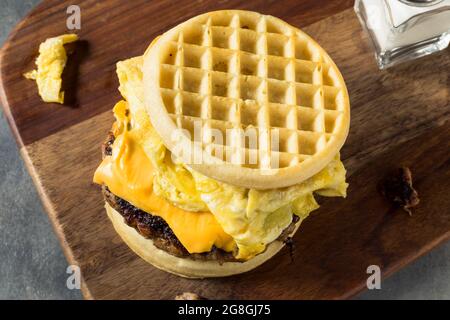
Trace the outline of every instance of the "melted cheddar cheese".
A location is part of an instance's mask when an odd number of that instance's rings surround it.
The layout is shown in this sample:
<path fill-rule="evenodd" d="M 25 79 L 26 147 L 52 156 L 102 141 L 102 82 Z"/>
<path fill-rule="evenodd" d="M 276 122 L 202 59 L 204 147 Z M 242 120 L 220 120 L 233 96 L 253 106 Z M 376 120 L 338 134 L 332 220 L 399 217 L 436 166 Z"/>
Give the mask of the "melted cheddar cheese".
<path fill-rule="evenodd" d="M 198 253 L 211 251 L 213 245 L 228 252 L 232 251 L 235 247 L 234 240 L 224 232 L 211 212 L 190 212 L 174 206 L 164 199 L 153 192 L 153 180 L 154 170 L 150 161 L 142 148 L 139 137 L 136 133 L 136 129 L 129 129 L 130 120 L 128 116 L 127 102 L 121 101 L 115 106 L 114 111 L 117 120 L 114 126 L 115 141 L 112 146 L 112 155 L 105 158 L 96 171 L 94 177 L 94 183 L 107 185 L 111 192 L 119 197 L 124 199 L 140 209 L 164 219 L 189 253 Z"/>

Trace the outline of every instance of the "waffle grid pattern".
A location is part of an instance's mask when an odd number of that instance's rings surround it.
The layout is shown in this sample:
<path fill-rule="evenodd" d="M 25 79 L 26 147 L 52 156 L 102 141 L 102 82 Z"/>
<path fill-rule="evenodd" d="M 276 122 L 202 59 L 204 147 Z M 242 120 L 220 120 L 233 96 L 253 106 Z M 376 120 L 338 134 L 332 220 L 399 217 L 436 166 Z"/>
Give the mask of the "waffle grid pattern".
<path fill-rule="evenodd" d="M 342 114 L 345 110 L 343 87 L 337 72 L 321 48 L 310 41 L 294 28 L 262 16 L 256 21 L 245 16 L 235 14 L 229 17 L 208 17 L 205 21 L 190 25 L 169 42 L 169 53 L 163 59 L 160 70 L 160 85 L 162 97 L 167 111 L 178 127 L 189 131 L 194 142 L 200 144 L 203 150 L 225 161 L 247 167 L 265 169 L 294 166 L 321 151 L 333 138 Z M 219 129 L 226 141 L 219 141 L 211 129 Z M 255 132 L 257 144 L 252 144 L 245 137 L 250 136 Z M 251 133 L 248 128 L 256 129 Z"/>

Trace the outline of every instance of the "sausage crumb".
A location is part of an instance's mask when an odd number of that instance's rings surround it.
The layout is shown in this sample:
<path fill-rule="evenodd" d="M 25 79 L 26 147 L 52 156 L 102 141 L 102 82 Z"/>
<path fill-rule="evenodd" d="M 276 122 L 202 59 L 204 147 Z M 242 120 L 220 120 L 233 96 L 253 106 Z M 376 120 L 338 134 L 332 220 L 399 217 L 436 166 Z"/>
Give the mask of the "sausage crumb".
<path fill-rule="evenodd" d="M 412 208 L 418 205 L 420 200 L 417 191 L 413 188 L 412 181 L 412 175 L 410 169 L 406 167 L 401 167 L 394 171 L 385 178 L 382 182 L 380 186 L 380 190 L 382 195 L 396 206 L 400 207 L 404 210 L 411 216 L 412 214 L 411 208 Z"/>
<path fill-rule="evenodd" d="M 292 238 L 293 237 L 288 237 L 284 240 L 284 244 L 288 247 L 289 251 L 290 258 L 292 263 L 294 262 L 294 258 L 295 244 Z"/>

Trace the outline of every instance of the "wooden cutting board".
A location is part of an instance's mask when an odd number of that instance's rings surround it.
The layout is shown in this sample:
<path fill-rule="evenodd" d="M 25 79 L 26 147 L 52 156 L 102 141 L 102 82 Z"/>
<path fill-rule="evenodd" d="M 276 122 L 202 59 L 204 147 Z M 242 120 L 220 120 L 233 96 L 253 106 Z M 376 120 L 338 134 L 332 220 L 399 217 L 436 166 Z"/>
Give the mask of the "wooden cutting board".
<path fill-rule="evenodd" d="M 449 50 L 384 71 L 377 69 L 365 36 L 351 7 L 353 1 L 195 1 L 189 0 L 167 1 L 93 1 L 65 1 L 53 0 L 43 2 L 16 27 L 1 51 L 0 91 L 5 113 L 69 262 L 80 266 L 83 278 L 82 290 L 86 298 L 107 299 L 171 299 L 177 294 L 188 290 L 212 299 L 330 299 L 349 298 L 365 288 L 368 265 L 379 265 L 385 277 L 450 238 L 450 223 L 449 82 L 450 59 Z M 320 42 L 341 69 L 348 86 L 352 109 L 351 131 L 342 152 L 342 158 L 348 170 L 349 194 L 347 199 L 321 199 L 322 206 L 303 225 L 295 237 L 295 248 L 293 262 L 286 247 L 274 258 L 252 272 L 228 278 L 207 280 L 187 280 L 160 271 L 147 264 L 130 251 L 114 231 L 104 211 L 100 188 L 92 183 L 92 175 L 101 158 L 100 147 L 113 121 L 111 107 L 120 99 L 114 64 L 120 60 L 141 54 L 152 39 L 172 26 L 198 13 L 221 8 L 246 8 L 277 16 L 303 29 Z M 77 2 L 81 6 L 82 26 L 78 33 L 81 39 L 69 60 L 68 105 L 64 106 L 43 103 L 39 97 L 34 83 L 23 78 L 22 73 L 32 69 L 39 43 L 45 39 L 66 32 L 66 7 Z M 377 193 L 377 184 L 386 172 L 400 165 L 411 167 L 421 201 L 411 217 L 401 210 L 394 209 Z"/>

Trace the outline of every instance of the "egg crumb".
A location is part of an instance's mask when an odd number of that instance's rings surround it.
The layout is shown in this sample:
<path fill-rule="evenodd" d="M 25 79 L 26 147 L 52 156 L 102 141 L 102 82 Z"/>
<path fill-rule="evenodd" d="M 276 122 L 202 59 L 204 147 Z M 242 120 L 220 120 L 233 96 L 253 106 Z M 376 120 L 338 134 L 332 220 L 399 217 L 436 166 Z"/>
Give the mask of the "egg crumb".
<path fill-rule="evenodd" d="M 77 34 L 65 34 L 57 37 L 50 38 L 41 43 L 39 49 L 39 55 L 36 61 L 37 70 L 33 70 L 24 74 L 25 78 L 36 81 L 38 88 L 39 94 L 44 102 L 53 102 L 63 104 L 64 102 L 64 93 L 61 89 L 62 83 L 62 74 L 67 61 L 67 54 L 64 45 L 78 40 Z"/>

